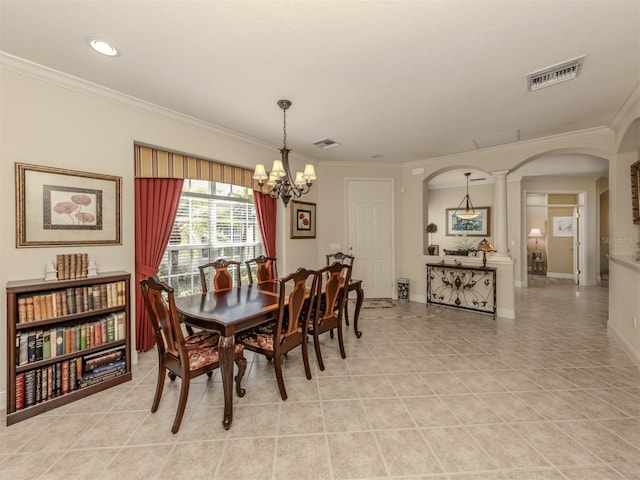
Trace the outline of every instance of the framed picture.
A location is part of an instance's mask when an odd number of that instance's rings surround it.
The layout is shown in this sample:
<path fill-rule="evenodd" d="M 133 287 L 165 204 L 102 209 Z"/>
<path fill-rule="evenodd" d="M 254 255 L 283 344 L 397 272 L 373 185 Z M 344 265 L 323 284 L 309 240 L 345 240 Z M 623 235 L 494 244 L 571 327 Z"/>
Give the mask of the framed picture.
<path fill-rule="evenodd" d="M 631 192 L 632 208 L 633 224 L 640 224 L 640 160 L 631 165 Z"/>
<path fill-rule="evenodd" d="M 290 238 L 294 239 L 315 238 L 316 236 L 316 204 L 307 202 L 295 201 L 291 201 L 291 234 Z"/>
<path fill-rule="evenodd" d="M 121 230 L 120 225 L 121 215 L 121 177 L 55 168 L 15 163 L 16 181 L 16 247 L 45 247 L 52 246 L 121 244 Z"/>
<path fill-rule="evenodd" d="M 467 220 L 461 219 L 454 215 L 457 209 L 455 208 L 450 208 L 446 209 L 446 217 L 447 221 L 446 226 L 446 236 L 454 236 L 464 234 L 467 236 L 480 236 L 485 237 L 490 236 L 490 207 L 480 207 L 473 209 L 480 215 L 476 218 Z"/>
<path fill-rule="evenodd" d="M 572 237 L 574 228 L 574 218 L 571 216 L 565 216 L 561 217 L 553 217 L 553 236 L 558 237 Z"/>

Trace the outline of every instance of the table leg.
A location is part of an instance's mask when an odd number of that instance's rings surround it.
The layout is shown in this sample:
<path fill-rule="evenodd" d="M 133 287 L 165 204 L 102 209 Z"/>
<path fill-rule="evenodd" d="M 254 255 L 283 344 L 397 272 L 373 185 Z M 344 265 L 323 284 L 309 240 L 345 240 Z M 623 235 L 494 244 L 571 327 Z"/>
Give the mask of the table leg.
<path fill-rule="evenodd" d="M 357 338 L 361 338 L 362 332 L 358 330 L 358 322 L 359 318 L 360 310 L 362 306 L 364 298 L 364 292 L 362 287 L 356 288 L 356 304 L 353 321 L 354 325 L 354 331 L 357 337 Z"/>
<path fill-rule="evenodd" d="M 224 397 L 224 408 L 223 425 L 225 429 L 229 429 L 231 425 L 233 417 L 233 373 L 235 342 L 235 336 L 227 337 L 220 335 L 219 340 L 219 350 L 220 366 Z"/>

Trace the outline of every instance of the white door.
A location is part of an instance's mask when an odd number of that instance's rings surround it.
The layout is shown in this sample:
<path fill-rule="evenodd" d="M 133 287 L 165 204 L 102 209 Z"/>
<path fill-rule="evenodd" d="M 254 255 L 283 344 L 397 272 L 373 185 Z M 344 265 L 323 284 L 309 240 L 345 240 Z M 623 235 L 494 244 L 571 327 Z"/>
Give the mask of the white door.
<path fill-rule="evenodd" d="M 392 276 L 392 242 L 393 222 L 391 214 L 392 208 L 392 180 L 388 179 L 378 180 L 347 180 L 347 241 L 349 253 L 355 256 L 354 268 L 352 277 L 363 281 L 363 289 L 367 298 L 393 298 L 394 284 Z"/>

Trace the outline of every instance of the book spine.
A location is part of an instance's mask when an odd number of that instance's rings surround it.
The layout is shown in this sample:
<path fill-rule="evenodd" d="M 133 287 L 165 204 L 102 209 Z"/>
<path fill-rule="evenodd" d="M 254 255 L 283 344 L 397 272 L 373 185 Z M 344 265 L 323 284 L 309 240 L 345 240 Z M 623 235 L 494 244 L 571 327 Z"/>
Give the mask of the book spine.
<path fill-rule="evenodd" d="M 16 410 L 19 410 L 25 407 L 25 373 L 20 373 L 16 375 Z"/>
<path fill-rule="evenodd" d="M 71 278 L 70 273 L 70 254 L 64 254 L 64 268 L 65 274 L 64 279 L 66 280 Z"/>
<path fill-rule="evenodd" d="M 29 296 L 28 298 L 27 296 L 26 302 L 27 322 L 31 322 L 34 321 L 34 301 L 33 296 Z"/>
<path fill-rule="evenodd" d="M 55 365 L 55 386 L 54 395 L 57 396 L 61 394 L 62 375 L 61 372 L 62 368 L 61 367 L 61 362 L 57 362 Z"/>
<path fill-rule="evenodd" d="M 76 363 L 75 359 L 73 359 L 69 361 L 69 391 L 73 391 L 76 389 L 77 381 L 77 374 Z"/>
<path fill-rule="evenodd" d="M 41 391 L 41 397 L 42 401 L 46 401 L 49 397 L 48 396 L 48 380 L 47 367 L 43 367 L 41 370 L 41 384 L 42 382 Z"/>
<path fill-rule="evenodd" d="M 27 341 L 27 359 L 28 357 L 27 363 L 31 363 L 36 361 L 36 331 L 29 331 Z"/>
<path fill-rule="evenodd" d="M 51 365 L 47 366 L 47 397 L 49 398 L 53 398 L 54 394 L 54 382 L 53 371 L 53 367 L 54 366 Z"/>
<path fill-rule="evenodd" d="M 56 257 L 57 272 L 57 276 L 58 280 L 62 280 L 64 277 L 64 262 L 63 255 L 59 253 Z"/>
<path fill-rule="evenodd" d="M 38 321 L 42 319 L 40 295 L 37 295 L 33 297 L 34 312 L 34 321 Z"/>
<path fill-rule="evenodd" d="M 46 312 L 46 314 L 45 318 L 49 319 L 54 317 L 53 310 L 53 303 L 51 294 L 47 294 L 45 295 L 44 296 L 44 300 Z"/>
<path fill-rule="evenodd" d="M 126 335 L 126 326 L 125 322 L 126 320 L 126 316 L 124 312 L 118 312 L 117 315 L 117 340 L 120 340 L 125 339 Z"/>
<path fill-rule="evenodd" d="M 65 348 L 64 353 L 67 354 L 72 353 L 73 344 L 72 341 L 72 333 L 70 327 L 65 327 L 64 329 L 65 341 Z"/>
<path fill-rule="evenodd" d="M 64 330 L 61 326 L 56 329 L 56 356 L 61 356 L 65 354 L 65 339 Z"/>
<path fill-rule="evenodd" d="M 64 394 L 68 393 L 69 389 L 69 360 L 66 360 L 62 362 L 61 368 L 62 372 L 61 389 L 61 393 Z"/>
<path fill-rule="evenodd" d="M 66 290 L 67 304 L 68 313 L 70 314 L 74 314 L 76 313 L 75 302 L 75 297 L 74 293 L 73 288 L 67 288 Z"/>
<path fill-rule="evenodd" d="M 76 277 L 76 255 L 74 254 L 69 254 L 69 259 L 70 263 L 69 270 L 70 275 L 69 279 L 75 279 Z"/>
<path fill-rule="evenodd" d="M 18 323 L 26 323 L 27 321 L 27 297 L 21 295 L 18 299 Z"/>
<path fill-rule="evenodd" d="M 19 348 L 18 365 L 24 365 L 28 363 L 28 332 L 22 332 L 18 334 L 19 336 Z"/>
<path fill-rule="evenodd" d="M 51 357 L 51 334 L 50 330 L 45 330 L 43 334 L 43 339 L 42 356 L 43 360 L 50 359 Z"/>
<path fill-rule="evenodd" d="M 25 373 L 25 388 L 24 386 L 25 394 L 25 399 L 24 404 L 26 408 L 35 404 L 35 370 L 30 370 Z"/>
<path fill-rule="evenodd" d="M 42 330 L 36 330 L 35 349 L 35 361 L 39 361 L 43 360 L 43 340 L 44 331 Z"/>
<path fill-rule="evenodd" d="M 40 403 L 42 400 L 42 369 L 39 368 L 35 370 L 35 403 Z"/>

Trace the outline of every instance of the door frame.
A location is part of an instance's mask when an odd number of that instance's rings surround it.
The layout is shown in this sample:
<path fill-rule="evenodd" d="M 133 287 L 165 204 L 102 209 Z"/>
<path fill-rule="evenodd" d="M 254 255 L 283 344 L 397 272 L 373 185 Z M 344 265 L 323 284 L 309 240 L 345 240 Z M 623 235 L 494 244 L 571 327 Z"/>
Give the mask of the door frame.
<path fill-rule="evenodd" d="M 349 210 L 348 206 L 349 196 L 349 182 L 384 182 L 389 184 L 390 190 L 389 208 L 391 220 L 390 242 L 391 244 L 390 267 L 390 294 L 389 298 L 397 299 L 397 291 L 395 287 L 395 278 L 396 274 L 395 263 L 395 244 L 396 232 L 395 209 L 395 179 L 392 177 L 344 177 L 344 225 L 346 253 L 349 253 Z M 366 296 L 366 284 L 364 288 Z"/>

